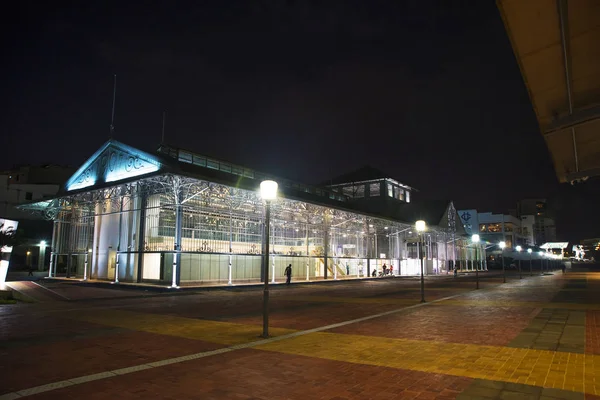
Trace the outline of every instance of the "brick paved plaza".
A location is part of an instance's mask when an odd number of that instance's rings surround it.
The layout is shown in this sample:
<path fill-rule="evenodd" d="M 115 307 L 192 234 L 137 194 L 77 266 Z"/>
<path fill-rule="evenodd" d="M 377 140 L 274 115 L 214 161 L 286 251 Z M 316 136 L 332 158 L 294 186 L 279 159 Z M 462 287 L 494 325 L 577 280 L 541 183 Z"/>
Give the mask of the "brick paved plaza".
<path fill-rule="evenodd" d="M 426 283 L 426 303 L 421 305 L 418 279 L 396 278 L 284 286 L 276 284 L 271 293 L 271 340 L 260 339 L 262 288 L 240 288 L 201 290 L 174 294 L 118 288 L 89 287 L 72 282 L 38 281 L 46 288 L 24 287 L 37 302 L 0 306 L 0 399 L 32 398 L 37 399 L 372 399 L 593 399 L 600 395 L 600 272 L 573 271 L 528 277 L 510 276 L 505 285 L 499 275 L 482 274 L 481 290 L 476 291 L 473 276 L 427 278 Z"/>

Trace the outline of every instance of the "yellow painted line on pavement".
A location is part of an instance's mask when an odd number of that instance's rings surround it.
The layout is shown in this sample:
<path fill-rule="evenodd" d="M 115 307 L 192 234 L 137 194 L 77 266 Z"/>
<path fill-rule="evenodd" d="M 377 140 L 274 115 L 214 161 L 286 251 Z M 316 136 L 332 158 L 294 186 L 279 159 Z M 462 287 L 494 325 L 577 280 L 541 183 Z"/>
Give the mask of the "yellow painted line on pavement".
<path fill-rule="evenodd" d="M 600 304 L 584 304 L 560 302 L 539 302 L 517 301 L 489 300 L 483 300 L 475 298 L 468 300 L 462 300 L 452 299 L 445 301 L 442 303 L 435 303 L 436 306 L 474 306 L 497 307 L 513 307 L 536 308 L 570 309 L 571 310 L 600 310 Z"/>
<path fill-rule="evenodd" d="M 482 379 L 526 384 L 593 394 L 600 394 L 600 356 L 527 349 L 400 339 L 377 338 L 359 335 L 352 335 L 317 332 L 253 347 L 262 350 L 353 363 L 404 369 Z"/>
<path fill-rule="evenodd" d="M 84 313 L 80 312 L 67 314 L 65 317 L 88 322 L 133 330 L 204 341 L 227 345 L 232 345 L 253 342 L 262 332 L 262 326 L 241 324 L 217 321 L 196 319 L 166 315 L 133 312 L 120 310 L 95 310 L 91 313 Z M 279 336 L 295 332 L 295 330 L 282 328 L 275 328 L 271 327 L 269 331 L 272 336 Z"/>
<path fill-rule="evenodd" d="M 508 307 L 531 308 L 548 308 L 578 310 L 600 310 L 600 304 L 583 304 L 559 302 L 514 301 L 494 300 L 485 300 L 474 298 L 470 299 L 454 299 L 446 300 L 442 302 L 432 303 L 437 306 L 447 306 Z M 330 303 L 365 304 L 394 305 L 411 305 L 419 303 L 419 299 L 379 298 L 342 297 L 332 296 L 299 296 L 295 295 L 278 298 L 281 300 L 303 302 Z"/>

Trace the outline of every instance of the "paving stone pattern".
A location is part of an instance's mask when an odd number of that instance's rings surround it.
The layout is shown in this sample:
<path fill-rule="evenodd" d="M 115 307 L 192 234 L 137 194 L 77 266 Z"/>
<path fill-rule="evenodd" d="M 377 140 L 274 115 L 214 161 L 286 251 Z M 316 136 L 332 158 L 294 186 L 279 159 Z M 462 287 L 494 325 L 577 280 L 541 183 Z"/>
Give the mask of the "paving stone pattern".
<path fill-rule="evenodd" d="M 582 311 L 572 311 L 560 309 L 552 309 L 546 308 L 541 311 L 523 331 L 507 345 L 510 347 L 527 348 L 543 350 L 560 351 L 583 354 L 585 351 L 585 317 L 586 313 Z"/>
<path fill-rule="evenodd" d="M 60 288 L 62 299 L 50 295 L 51 301 L 0 307 L 0 400 L 25 398 L 40 399 L 330 399 L 599 399 L 600 387 L 600 272 L 574 272 L 522 278 L 512 274 L 505 285 L 499 275 L 481 273 L 481 290 L 475 292 L 473 276 L 427 278 L 425 295 L 429 303 L 420 305 L 419 281 L 396 278 L 327 284 L 274 286 L 271 293 L 270 322 L 272 339 L 262 341 L 262 288 L 242 288 L 156 295 L 128 293 L 108 287 L 86 293 L 82 284 L 52 283 L 47 289 Z"/>

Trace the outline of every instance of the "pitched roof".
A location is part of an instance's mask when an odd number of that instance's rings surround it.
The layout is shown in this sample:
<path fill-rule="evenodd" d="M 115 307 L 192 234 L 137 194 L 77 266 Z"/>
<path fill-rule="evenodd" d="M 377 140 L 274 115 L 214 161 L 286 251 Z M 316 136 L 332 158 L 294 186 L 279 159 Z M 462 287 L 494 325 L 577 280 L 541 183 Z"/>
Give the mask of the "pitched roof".
<path fill-rule="evenodd" d="M 412 223 L 418 220 L 424 220 L 428 225 L 435 226 L 439 226 L 446 214 L 450 201 L 442 200 L 419 200 L 418 202 L 401 204 L 394 208 L 394 213 L 393 217 L 400 220 Z"/>

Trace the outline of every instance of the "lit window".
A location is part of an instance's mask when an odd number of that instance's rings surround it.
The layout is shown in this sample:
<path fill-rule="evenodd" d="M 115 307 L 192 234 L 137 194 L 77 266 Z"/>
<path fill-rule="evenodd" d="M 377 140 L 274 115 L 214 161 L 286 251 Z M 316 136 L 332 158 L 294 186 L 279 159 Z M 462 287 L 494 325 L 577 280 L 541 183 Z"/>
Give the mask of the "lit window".
<path fill-rule="evenodd" d="M 207 167 L 209 168 L 218 170 L 219 168 L 219 163 L 216 161 L 209 159 L 207 159 Z"/>
<path fill-rule="evenodd" d="M 408 204 L 410 201 L 410 192 L 407 190 L 405 193 L 405 200 Z"/>
<path fill-rule="evenodd" d="M 380 196 L 380 186 L 381 186 L 379 182 L 375 183 L 371 183 L 369 186 L 370 193 L 369 196 L 372 197 Z"/>
<path fill-rule="evenodd" d="M 230 164 L 222 163 L 220 165 L 220 170 L 226 172 L 231 173 L 231 166 Z"/>
<path fill-rule="evenodd" d="M 357 198 L 361 198 L 365 196 L 365 185 L 358 185 L 354 187 L 354 195 L 353 197 Z"/>
<path fill-rule="evenodd" d="M 492 224 L 488 224 L 487 229 L 488 232 L 496 233 L 498 232 L 502 232 L 502 225 L 499 223 L 490 223 Z"/>
<path fill-rule="evenodd" d="M 397 187 L 395 188 L 396 194 L 396 198 L 399 200 L 404 201 L 404 190 L 401 188 Z"/>
<path fill-rule="evenodd" d="M 192 163 L 192 154 L 187 152 L 181 151 L 179 151 L 179 161 L 180 161 L 188 163 Z"/>
<path fill-rule="evenodd" d="M 206 158 L 193 155 L 193 164 L 196 165 L 204 167 L 206 167 Z"/>
<path fill-rule="evenodd" d="M 391 183 L 387 183 L 387 185 L 388 197 L 394 198 L 392 197 L 394 197 L 393 192 L 393 185 Z"/>

